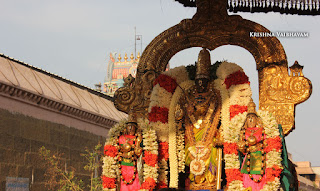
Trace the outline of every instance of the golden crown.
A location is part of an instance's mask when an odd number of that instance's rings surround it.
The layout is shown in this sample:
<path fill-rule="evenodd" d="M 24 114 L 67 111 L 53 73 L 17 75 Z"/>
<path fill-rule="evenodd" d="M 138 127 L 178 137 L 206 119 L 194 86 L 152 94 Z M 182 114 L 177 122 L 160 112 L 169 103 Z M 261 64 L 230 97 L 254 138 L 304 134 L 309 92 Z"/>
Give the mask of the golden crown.
<path fill-rule="evenodd" d="M 256 104 L 254 103 L 252 97 L 248 105 L 248 114 L 252 113 L 256 114 Z"/>
<path fill-rule="evenodd" d="M 203 78 L 210 79 L 210 70 L 211 62 L 210 55 L 209 51 L 205 48 L 203 48 L 199 53 L 198 57 L 198 61 L 196 65 L 196 79 Z"/>

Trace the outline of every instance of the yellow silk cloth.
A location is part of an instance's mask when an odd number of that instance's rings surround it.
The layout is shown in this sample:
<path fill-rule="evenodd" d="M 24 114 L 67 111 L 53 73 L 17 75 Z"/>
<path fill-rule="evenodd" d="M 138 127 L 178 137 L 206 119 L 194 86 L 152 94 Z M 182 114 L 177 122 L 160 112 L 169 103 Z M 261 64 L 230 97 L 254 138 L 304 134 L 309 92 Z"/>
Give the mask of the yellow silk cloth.
<path fill-rule="evenodd" d="M 206 140 L 211 142 L 207 148 L 208 150 L 209 148 L 210 155 L 208 159 L 204 160 L 205 164 L 205 170 L 203 174 L 195 176 L 194 174 L 190 173 L 189 178 L 191 182 L 194 182 L 198 184 L 202 183 L 207 182 L 208 184 L 215 183 L 216 176 L 217 162 L 217 148 L 216 148 L 212 146 L 215 141 L 215 137 L 213 140 Z M 193 130 L 195 138 L 195 142 L 201 141 L 203 136 L 205 136 L 206 130 L 207 128 L 198 129 L 194 128 L 193 129 Z M 188 149 L 190 147 L 195 146 L 189 144 L 191 143 L 187 142 L 186 143 L 185 151 L 186 155 L 186 160 L 185 164 L 190 167 L 190 164 L 193 159 L 194 158 L 191 158 L 192 155 Z M 213 170 L 210 171 L 209 168 Z M 211 163 L 211 168 L 210 166 Z"/>

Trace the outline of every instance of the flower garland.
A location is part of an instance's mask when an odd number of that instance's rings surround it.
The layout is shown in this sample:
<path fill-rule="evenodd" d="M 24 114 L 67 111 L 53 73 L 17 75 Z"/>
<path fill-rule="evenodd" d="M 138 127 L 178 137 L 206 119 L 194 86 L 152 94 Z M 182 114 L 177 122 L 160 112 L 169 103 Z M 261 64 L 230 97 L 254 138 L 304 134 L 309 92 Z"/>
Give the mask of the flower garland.
<path fill-rule="evenodd" d="M 281 154 L 281 141 L 279 132 L 278 125 L 274 117 L 269 112 L 265 111 L 258 111 L 257 114 L 262 120 L 264 127 L 266 138 L 267 147 L 263 150 L 266 152 L 266 170 L 265 174 L 266 178 L 266 183 L 261 191 L 274 190 L 278 190 L 280 186 L 280 180 L 279 178 L 282 170 L 281 161 L 282 161 Z M 235 153 L 236 149 L 236 143 L 238 140 L 238 136 L 240 132 L 242 126 L 246 118 L 246 112 L 239 114 L 231 120 L 230 131 L 229 138 L 225 138 L 229 142 L 225 144 L 225 154 L 226 170 L 228 185 L 228 190 L 245 190 L 245 189 L 242 183 L 242 178 L 243 177 L 239 176 L 240 170 L 240 162 L 237 153 Z"/>
<path fill-rule="evenodd" d="M 121 121 L 117 124 L 109 131 L 108 138 L 105 144 L 104 149 L 103 165 L 102 178 L 103 191 L 116 191 L 116 187 L 117 177 L 119 177 L 120 173 L 120 172 L 119 168 L 117 164 L 118 158 L 117 159 L 118 151 L 118 143 L 117 145 L 118 138 L 123 130 L 126 128 L 126 121 L 122 120 L 124 121 Z"/>
<path fill-rule="evenodd" d="M 251 91 L 248 79 L 240 66 L 232 63 L 223 62 L 217 69 L 217 75 L 218 79 L 215 80 L 215 86 L 220 92 L 222 98 L 221 125 L 222 136 L 224 139 L 224 157 L 226 164 L 226 171 L 228 190 L 244 190 L 242 179 L 242 175 L 240 172 L 240 162 L 237 153 L 238 129 L 240 130 L 246 116 L 247 106 L 251 97 Z M 157 134 L 160 142 L 159 145 L 166 145 L 160 148 L 159 152 L 162 160 L 159 161 L 159 179 L 158 188 L 166 187 L 167 167 L 166 159 L 169 154 L 170 158 L 170 177 L 174 177 L 170 181 L 170 187 L 177 187 L 177 176 L 171 176 L 176 173 L 176 168 L 180 172 L 184 172 L 184 145 L 179 143 L 184 143 L 184 135 L 182 130 L 168 127 L 172 117 L 169 111 L 174 111 L 170 104 L 177 98 L 173 99 L 175 92 L 179 91 L 177 87 L 182 85 L 188 78 L 185 70 L 182 66 L 166 72 L 161 76 L 161 80 L 157 80 L 150 99 L 149 115 L 150 125 L 155 128 Z M 280 182 L 278 178 L 281 172 L 281 144 L 275 119 L 265 112 L 259 110 L 259 116 L 262 118 L 265 125 L 266 142 L 271 146 L 265 146 L 266 158 L 266 168 L 267 182 L 264 186 L 263 190 L 278 190 Z M 169 153 L 165 152 L 169 141 Z"/>
<path fill-rule="evenodd" d="M 177 134 L 177 130 L 175 121 L 175 110 L 179 100 L 183 94 L 183 90 L 188 89 L 194 85 L 193 81 L 187 80 L 189 81 L 182 82 L 179 89 L 178 87 L 172 97 L 172 98 L 170 106 L 169 119 L 169 145 L 170 143 L 169 152 L 170 157 L 171 155 L 170 162 L 170 187 L 173 188 L 177 188 L 178 186 L 178 180 L 179 172 L 184 172 L 185 166 L 185 160 L 184 139 L 184 131 L 180 129 L 181 130 L 178 130 L 181 134 Z M 178 141 L 177 140 L 178 138 L 180 140 Z M 178 142 L 180 143 L 180 145 L 179 146 Z"/>
<path fill-rule="evenodd" d="M 188 75 L 184 65 L 170 70 L 161 74 L 157 78 L 154 83 L 154 87 L 150 98 L 150 102 L 148 110 L 148 118 L 150 122 L 150 126 L 155 130 L 158 138 L 159 144 L 159 155 L 158 160 L 159 167 L 158 188 L 164 188 L 168 187 L 168 182 L 167 178 L 168 172 L 169 146 L 169 125 L 168 120 L 170 104 L 170 101 L 178 84 L 188 79 Z M 169 171 L 173 171 L 172 169 Z"/>
<path fill-rule="evenodd" d="M 173 125 L 174 115 L 169 111 L 174 111 L 178 100 L 179 100 L 179 92 L 181 88 L 176 88 L 178 85 L 182 87 L 184 83 L 191 85 L 185 67 L 181 66 L 182 67 L 175 68 L 161 74 L 156 82 L 152 92 L 150 100 L 150 105 L 148 110 L 149 114 L 150 125 L 154 127 L 159 138 L 160 142 L 164 142 L 169 143 L 170 169 L 170 187 L 178 187 L 178 172 L 184 172 L 184 165 L 185 160 L 184 145 L 180 144 L 177 145 L 177 142 L 184 143 L 184 132 L 181 130 L 177 130 L 175 126 L 168 127 L 168 122 Z M 222 121 L 221 130 L 222 138 L 228 136 L 230 133 L 229 127 L 231 118 L 239 113 L 246 111 L 247 107 L 245 106 L 249 103 L 251 96 L 251 91 L 248 78 L 244 73 L 241 67 L 233 63 L 222 62 L 217 69 L 217 77 L 219 78 L 214 81 L 215 88 L 219 90 L 222 98 L 221 123 Z M 166 179 L 166 173 L 159 171 L 159 181 L 162 182 L 161 179 Z M 162 162 L 159 162 L 161 170 L 161 164 L 166 164 Z M 238 77 L 241 79 L 233 79 Z"/>
<path fill-rule="evenodd" d="M 150 127 L 149 122 L 148 120 L 138 119 L 138 124 L 141 130 L 142 130 L 143 146 L 143 158 L 142 156 L 143 162 L 143 182 L 141 186 L 141 191 L 149 191 L 155 189 L 157 180 L 158 180 L 158 172 L 157 174 L 158 166 L 158 149 L 157 138 L 155 130 Z"/>
<path fill-rule="evenodd" d="M 240 172 L 240 162 L 238 156 L 238 148 L 237 144 L 241 128 L 246 118 L 247 106 L 251 97 L 251 90 L 249 85 L 250 83 L 248 78 L 244 73 L 241 67 L 235 64 L 223 62 L 217 70 L 217 74 L 218 78 L 215 82 L 216 87 L 220 90 L 223 104 L 221 115 L 224 143 L 224 152 L 225 168 L 228 190 L 244 190 L 242 174 Z M 270 190 L 278 190 L 280 185 L 279 177 L 281 172 L 281 140 L 279 136 L 279 130 L 274 117 L 267 112 L 263 111 L 257 111 L 265 127 L 266 141 L 268 145 L 265 149 L 266 155 L 266 170 L 267 182 L 262 189 L 263 191 Z"/>

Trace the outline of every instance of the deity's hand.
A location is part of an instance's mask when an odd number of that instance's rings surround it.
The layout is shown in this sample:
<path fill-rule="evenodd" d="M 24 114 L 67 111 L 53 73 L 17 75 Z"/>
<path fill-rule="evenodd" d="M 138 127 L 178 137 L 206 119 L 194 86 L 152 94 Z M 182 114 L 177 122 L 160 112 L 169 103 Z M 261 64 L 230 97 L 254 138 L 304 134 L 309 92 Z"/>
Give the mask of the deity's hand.
<path fill-rule="evenodd" d="M 142 153 L 142 148 L 140 147 L 136 147 L 135 150 L 135 154 L 137 157 L 141 157 L 140 156 Z"/>
<path fill-rule="evenodd" d="M 221 138 L 221 134 L 220 129 L 219 129 L 216 134 L 216 138 L 215 136 L 216 139 L 214 143 L 214 147 L 222 147 L 224 142 L 222 136 Z"/>
<path fill-rule="evenodd" d="M 239 141 L 238 143 L 238 147 L 240 152 L 245 153 L 246 149 L 246 145 L 244 141 Z"/>

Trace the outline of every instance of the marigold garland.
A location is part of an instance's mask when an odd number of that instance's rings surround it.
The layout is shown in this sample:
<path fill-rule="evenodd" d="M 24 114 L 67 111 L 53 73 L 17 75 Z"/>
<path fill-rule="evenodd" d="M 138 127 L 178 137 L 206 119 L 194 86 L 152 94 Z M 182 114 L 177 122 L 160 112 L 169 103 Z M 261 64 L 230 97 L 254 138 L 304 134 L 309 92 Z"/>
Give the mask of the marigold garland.
<path fill-rule="evenodd" d="M 224 145 L 224 153 L 227 154 L 237 154 L 238 152 L 238 147 L 236 143 L 229 143 L 225 142 Z"/>
<path fill-rule="evenodd" d="M 104 148 L 104 153 L 106 156 L 115 157 L 117 156 L 118 152 L 118 148 L 114 146 L 110 145 L 105 145 Z"/>
<path fill-rule="evenodd" d="M 153 154 L 149 151 L 145 151 L 144 154 L 143 159 L 145 163 L 149 166 L 155 167 L 156 163 L 157 165 L 158 160 L 158 156 L 155 154 Z"/>
<path fill-rule="evenodd" d="M 235 105 L 231 105 L 230 108 L 230 119 L 232 119 L 232 118 L 240 113 L 246 112 L 247 110 L 247 106 Z"/>
<path fill-rule="evenodd" d="M 152 191 L 156 186 L 156 181 L 152 178 L 148 177 L 142 184 L 141 187 L 141 189 Z"/>
<path fill-rule="evenodd" d="M 112 188 L 116 188 L 115 179 L 116 178 L 111 178 L 104 176 L 102 176 L 103 186 L 103 188 L 112 189 Z"/>

